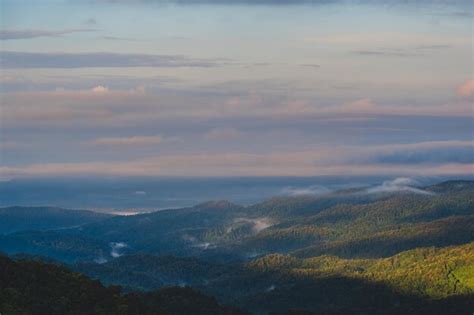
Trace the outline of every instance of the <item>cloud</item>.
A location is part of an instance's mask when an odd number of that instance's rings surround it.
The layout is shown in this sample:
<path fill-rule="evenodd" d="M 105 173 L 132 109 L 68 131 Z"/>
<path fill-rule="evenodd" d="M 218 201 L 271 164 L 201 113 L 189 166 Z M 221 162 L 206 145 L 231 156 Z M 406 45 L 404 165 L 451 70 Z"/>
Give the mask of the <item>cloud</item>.
<path fill-rule="evenodd" d="M 89 89 L 79 90 L 70 90 L 60 89 L 53 91 L 11 93 L 12 98 L 6 95 L 2 98 L 3 103 L 2 114 L 5 118 L 6 126 L 11 124 L 32 125 L 36 122 L 45 125 L 51 125 L 53 122 L 61 125 L 67 125 L 75 121 L 81 124 L 88 122 L 95 121 L 98 123 L 114 115 L 114 108 L 117 108 L 116 104 L 140 97 L 145 97 L 146 93 L 145 89 L 141 87 L 125 90 L 111 90 L 103 85 L 99 85 Z"/>
<path fill-rule="evenodd" d="M 433 44 L 429 42 L 435 41 L 436 38 L 429 38 L 417 37 L 420 36 L 415 34 L 387 33 L 369 33 L 367 34 L 355 34 L 351 37 L 347 37 L 347 35 L 338 35 L 333 39 L 327 39 L 327 41 L 338 43 L 355 44 L 360 44 L 364 43 L 368 46 L 378 42 L 384 41 L 384 38 L 391 38 L 391 41 L 398 43 L 399 47 L 387 47 L 356 50 L 352 50 L 350 53 L 354 55 L 373 57 L 400 57 L 404 58 L 409 57 L 421 57 L 430 54 L 430 55 L 440 51 L 452 48 L 453 44 Z M 307 41 L 320 41 L 323 39 L 307 39 Z M 417 44 L 420 42 L 425 42 L 425 44 Z"/>
<path fill-rule="evenodd" d="M 473 175 L 474 164 L 458 164 L 454 163 L 413 165 L 401 164 L 384 165 L 378 164 L 354 164 L 312 165 L 308 163 L 301 165 L 294 165 L 290 159 L 283 165 L 274 162 L 273 157 L 258 156 L 254 157 L 245 155 L 235 157 L 241 159 L 235 161 L 219 161 L 218 159 L 227 157 L 220 155 L 210 155 L 202 156 L 192 154 L 185 156 L 175 156 L 179 161 L 179 166 L 175 163 L 169 161 L 170 156 L 162 160 L 152 161 L 133 160 L 126 162 L 114 162 L 50 163 L 19 166 L 0 166 L 0 177 L 4 180 L 15 178 L 30 178 L 76 176 L 187 176 L 205 177 L 214 176 L 379 176 L 383 175 L 392 176 L 404 175 L 409 176 L 438 176 Z M 222 165 L 214 165 L 220 162 Z"/>
<path fill-rule="evenodd" d="M 367 98 L 362 98 L 364 99 L 360 99 L 353 102 L 347 103 L 339 107 L 338 109 L 343 111 L 350 112 L 371 112 L 377 109 L 377 106 L 371 99 Z"/>
<path fill-rule="evenodd" d="M 412 164 L 435 163 L 447 163 L 470 164 L 474 163 L 474 141 L 432 141 L 419 143 L 398 145 L 389 145 L 379 151 L 371 161 L 376 163 L 391 164 Z"/>
<path fill-rule="evenodd" d="M 412 51 L 397 49 L 380 49 L 378 50 L 360 50 L 352 51 L 352 54 L 371 57 L 378 56 L 400 57 L 416 57 L 423 56 L 424 54 L 416 51 Z"/>
<path fill-rule="evenodd" d="M 0 30 L 0 40 L 10 40 L 29 39 L 41 37 L 58 37 L 64 35 L 75 33 L 84 32 L 95 32 L 95 29 L 71 29 L 55 31 L 49 30 L 42 30 L 25 29 L 21 30 Z"/>
<path fill-rule="evenodd" d="M 123 242 L 112 242 L 108 245 L 110 245 L 111 249 L 110 255 L 114 258 L 117 258 L 123 255 L 123 250 L 129 246 L 125 243 Z"/>
<path fill-rule="evenodd" d="M 301 67 L 313 68 L 316 69 L 322 67 L 318 64 L 300 64 Z"/>
<path fill-rule="evenodd" d="M 138 41 L 140 40 L 126 37 L 122 37 L 106 35 L 107 36 L 103 36 L 97 37 L 100 39 L 114 41 Z"/>
<path fill-rule="evenodd" d="M 160 144 L 164 141 L 163 137 L 159 135 L 152 136 L 143 136 L 121 137 L 104 137 L 96 139 L 89 143 L 95 146 L 117 147 L 121 147 L 126 146 L 126 147 L 135 146 L 148 146 Z"/>
<path fill-rule="evenodd" d="M 104 3 L 116 3 L 147 4 L 145 5 L 154 4 L 167 4 L 171 3 L 178 4 L 208 4 L 231 5 L 235 4 L 258 5 L 296 5 L 305 4 L 318 5 L 339 4 L 337 3 L 346 4 L 366 4 L 391 5 L 389 6 L 398 5 L 418 5 L 422 3 L 425 5 L 440 5 L 459 6 L 469 5 L 469 0 L 410 0 L 406 1 L 388 0 L 379 1 L 367 0 L 150 0 L 96 0 L 97 2 Z"/>
<path fill-rule="evenodd" d="M 460 99 L 447 104 L 419 105 L 393 105 L 387 104 L 381 105 L 369 98 L 365 98 L 341 104 L 322 105 L 315 101 L 266 96 L 255 93 L 244 95 L 232 96 L 198 92 L 186 89 L 180 90 L 163 89 L 155 90 L 140 86 L 130 89 L 111 89 L 103 81 L 92 88 L 79 90 L 63 89 L 52 91 L 34 91 L 10 92 L 2 94 L 2 111 L 4 128 L 26 127 L 31 128 L 42 126 L 72 128 L 88 128 L 95 127 L 102 128 L 114 126 L 150 126 L 165 122 L 189 123 L 212 119 L 225 121 L 227 125 L 250 119 L 264 119 L 273 124 L 278 120 L 286 122 L 311 119 L 342 124 L 348 121 L 375 119 L 385 116 L 458 117 L 472 116 L 472 103 L 467 99 Z M 242 132 L 234 127 L 215 127 L 202 136 L 208 140 L 224 140 L 237 139 Z"/>
<path fill-rule="evenodd" d="M 400 178 L 396 178 L 390 181 L 384 181 L 381 185 L 369 188 L 365 191 L 368 193 L 382 193 L 403 192 L 408 192 L 427 195 L 432 195 L 433 193 L 426 191 L 416 187 L 419 184 L 411 178 L 401 177 Z"/>
<path fill-rule="evenodd" d="M 201 242 L 203 243 L 198 243 L 191 246 L 194 247 L 195 247 L 205 250 L 216 248 L 216 245 L 208 242 Z"/>
<path fill-rule="evenodd" d="M 456 17 L 463 18 L 470 18 L 474 17 L 474 13 L 472 11 L 468 10 L 466 11 L 459 11 L 453 12 L 449 15 Z"/>
<path fill-rule="evenodd" d="M 65 53 L 61 52 L 55 53 L 37 53 L 9 51 L 3 51 L 0 55 L 0 62 L 3 68 L 75 68 L 98 67 L 206 67 L 214 67 L 222 64 L 222 60 L 199 59 L 195 59 L 180 55 L 158 55 L 136 54 L 123 54 L 103 52 L 87 53 Z"/>
<path fill-rule="evenodd" d="M 85 20 L 83 24 L 88 25 L 96 25 L 98 23 L 96 19 L 91 17 L 92 18 L 87 18 L 89 19 Z"/>
<path fill-rule="evenodd" d="M 0 90 L 4 93 L 33 92 L 40 93 L 57 91 L 60 88 L 64 90 L 74 91 L 91 89 L 91 87 L 104 86 L 111 90 L 125 90 L 135 86 L 136 91 L 140 87 L 145 87 L 157 89 L 162 88 L 167 84 L 182 82 L 175 77 L 167 76 L 149 76 L 117 75 L 107 74 L 103 72 L 92 74 L 83 74 L 79 76 L 72 74 L 49 74 L 39 75 L 31 73 L 19 73 L 15 71 L 0 76 Z"/>
<path fill-rule="evenodd" d="M 432 158 L 424 162 L 412 163 L 408 160 L 403 162 L 380 162 L 380 156 L 402 152 L 407 155 L 411 151 L 433 150 L 435 146 L 454 152 L 461 150 L 467 145 L 471 145 L 471 152 L 473 152 L 473 143 L 460 142 L 456 141 L 452 143 L 446 142 L 423 142 L 410 144 L 349 146 L 329 146 L 311 150 L 286 152 L 254 153 L 231 152 L 223 153 L 214 152 L 160 155 L 146 158 L 121 161 L 103 161 L 72 163 L 43 163 L 18 166 L 6 166 L 0 167 L 0 174 L 5 178 L 37 177 L 89 175 L 134 176 L 273 176 L 366 175 L 414 176 L 443 175 L 474 175 L 474 163 L 460 163 L 444 158 L 438 161 Z"/>
<path fill-rule="evenodd" d="M 105 258 L 101 256 L 99 257 L 98 257 L 95 259 L 94 260 L 95 263 L 99 264 L 103 264 L 107 262 L 108 260 Z"/>
<path fill-rule="evenodd" d="M 447 49 L 452 48 L 452 45 L 444 44 L 433 44 L 429 45 L 420 45 L 416 47 L 417 49 L 424 50 L 436 50 Z"/>
<path fill-rule="evenodd" d="M 282 190 L 282 193 L 286 195 L 296 196 L 305 195 L 321 195 L 326 194 L 331 192 L 332 191 L 323 186 L 317 185 L 311 185 L 313 186 L 305 187 L 287 187 Z"/>
<path fill-rule="evenodd" d="M 268 228 L 274 224 L 272 220 L 264 217 L 265 218 L 238 218 L 234 220 L 234 223 L 238 223 L 243 222 L 248 223 L 252 225 L 252 229 L 254 233 L 258 233 L 262 231 L 263 230 Z"/>
<path fill-rule="evenodd" d="M 242 136 L 242 133 L 238 130 L 234 128 L 228 127 L 224 128 L 214 128 L 205 133 L 204 138 L 208 140 L 229 140 L 237 138 Z"/>
<path fill-rule="evenodd" d="M 456 91 L 458 96 L 463 97 L 468 97 L 472 95 L 474 95 L 474 79 L 469 79 L 459 86 L 457 87 Z"/>
<path fill-rule="evenodd" d="M 272 284 L 272 285 L 265 289 L 265 292 L 270 292 L 275 290 L 276 288 L 276 286 Z"/>
<path fill-rule="evenodd" d="M 462 101 L 444 104 L 422 105 L 380 105 L 369 98 L 363 98 L 349 103 L 322 108 L 319 111 L 319 113 L 334 114 L 360 114 L 360 113 L 372 115 L 407 116 L 461 116 L 472 115 L 472 107 L 470 103 Z"/>
<path fill-rule="evenodd" d="M 152 3 L 157 4 L 163 4 L 170 3 L 186 5 L 197 4 L 208 4 L 231 5 L 235 4 L 258 5 L 282 5 L 305 4 L 311 4 L 315 5 L 324 4 L 340 3 L 345 1 L 343 0 L 156 0 L 152 1 L 146 0 L 95 0 L 99 2 L 114 3 L 123 3 L 144 4 L 148 4 Z"/>
<path fill-rule="evenodd" d="M 110 90 L 106 87 L 100 85 L 98 86 L 97 86 L 91 89 L 93 91 L 91 92 L 98 93 L 105 93 L 109 91 Z"/>

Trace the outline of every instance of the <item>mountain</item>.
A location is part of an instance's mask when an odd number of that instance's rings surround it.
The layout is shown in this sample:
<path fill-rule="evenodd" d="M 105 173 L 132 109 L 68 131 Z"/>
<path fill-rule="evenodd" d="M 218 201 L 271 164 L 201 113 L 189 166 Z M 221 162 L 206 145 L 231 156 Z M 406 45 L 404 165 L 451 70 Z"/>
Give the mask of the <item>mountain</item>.
<path fill-rule="evenodd" d="M 244 313 L 233 308 L 219 305 L 214 298 L 206 296 L 188 287 L 184 288 L 170 287 L 146 293 L 136 293 L 124 294 L 118 286 L 105 287 L 98 281 L 93 280 L 60 266 L 33 260 L 21 260 L 15 261 L 0 255 L 0 309 L 4 315 L 15 314 L 131 314 L 196 314 L 235 315 Z"/>
<path fill-rule="evenodd" d="M 48 230 L 69 228 L 95 222 L 111 217 L 111 215 L 84 210 L 70 210 L 54 207 L 14 207 L 0 208 L 0 234 L 6 234 L 19 231 L 32 230 Z"/>
<path fill-rule="evenodd" d="M 244 263 L 211 263 L 193 258 L 161 257 L 146 255 L 137 255 L 125 256 L 104 264 L 80 264 L 72 267 L 76 270 L 103 281 L 122 285 L 129 290 L 151 290 L 168 285 L 190 285 L 207 294 L 217 297 L 220 302 L 232 304 L 256 313 L 294 309 L 315 310 L 331 313 L 337 313 L 346 310 L 358 310 L 362 313 L 400 313 L 408 314 L 429 313 L 433 305 L 447 307 L 452 301 L 457 300 L 460 315 L 474 305 L 474 242 L 465 245 L 442 248 L 420 248 L 404 252 L 387 258 L 367 259 L 344 259 L 333 256 L 320 256 L 304 259 L 296 258 L 288 255 L 272 254 Z"/>
<path fill-rule="evenodd" d="M 0 251 L 9 255 L 28 254 L 56 260 L 81 273 L 110 285 L 120 284 L 126 292 L 151 291 L 169 286 L 190 286 L 210 296 L 215 296 L 220 303 L 234 305 L 258 314 L 263 313 L 289 311 L 319 312 L 323 314 L 368 313 L 440 314 L 451 308 L 461 314 L 472 306 L 474 285 L 474 244 L 474 181 L 449 181 L 424 187 L 379 185 L 331 192 L 321 195 L 306 195 L 287 197 L 276 197 L 254 205 L 244 207 L 227 201 L 213 201 L 186 208 L 160 211 L 131 216 L 110 216 L 76 226 L 46 230 L 19 230 L 0 236 Z"/>
<path fill-rule="evenodd" d="M 149 290 L 170 285 L 190 285 L 194 287 L 205 285 L 212 279 L 216 279 L 224 275 L 227 275 L 243 268 L 240 264 L 222 264 L 205 261 L 192 257 L 156 256 L 145 254 L 135 254 L 131 255 L 126 255 L 102 264 L 90 263 L 78 263 L 70 267 L 75 270 L 88 275 L 93 278 L 97 278 L 107 284 L 119 283 L 123 286 L 132 290 Z"/>
<path fill-rule="evenodd" d="M 123 268 L 129 272 L 153 277 L 163 272 L 168 272 L 170 276 L 193 271 L 204 276 L 212 275 L 204 285 L 211 288 L 206 290 L 216 293 L 219 300 L 226 300 L 245 307 L 254 313 L 301 314 L 470 314 L 474 305 L 474 275 L 471 270 L 474 262 L 474 244 L 442 249 L 428 248 L 406 252 L 387 259 L 365 260 L 346 260 L 328 256 L 302 260 L 282 255 L 270 255 L 245 264 L 232 273 L 224 273 L 217 271 L 232 270 L 231 265 L 215 269 L 207 263 L 191 259 L 142 256 L 124 257 L 108 264 L 113 268 Z M 116 285 L 105 287 L 100 282 L 56 264 L 45 263 L 38 260 L 25 259 L 13 260 L 0 254 L 0 308 L 3 314 L 172 314 L 180 315 L 195 314 L 237 315 L 245 313 L 234 307 L 224 306 L 215 299 L 189 287 L 167 287 L 146 292 L 133 291 L 123 292 L 121 287 Z M 132 266 L 141 266 L 139 270 L 127 269 Z M 196 268 L 185 271 L 190 265 Z"/>
<path fill-rule="evenodd" d="M 285 218 L 279 217 L 278 223 L 253 236 L 248 237 L 235 244 L 230 244 L 233 252 L 266 254 L 271 252 L 290 253 L 294 252 L 297 256 L 309 257 L 313 255 L 331 254 L 346 257 L 380 257 L 389 256 L 401 251 L 424 246 L 446 246 L 466 243 L 473 240 L 474 190 L 474 182 L 462 181 L 453 181 L 427 187 L 422 190 L 431 194 L 403 192 L 376 194 L 363 202 L 359 191 L 354 198 L 359 202 L 348 203 L 350 196 L 344 197 L 347 201 L 326 207 L 314 207 L 314 211 L 306 211 L 302 214 L 297 215 L 299 206 L 286 208 L 292 215 Z M 275 210 L 275 206 L 268 206 L 268 214 Z M 262 214 L 262 204 L 256 206 Z M 315 199 L 312 204 L 318 204 Z"/>
<path fill-rule="evenodd" d="M 68 262 L 79 261 L 108 260 L 126 253 L 146 253 L 154 255 L 170 255 L 184 257 L 196 257 L 213 261 L 229 261 L 244 260 L 272 253 L 293 254 L 300 257 L 329 254 L 349 258 L 387 257 L 402 251 L 419 247 L 463 244 L 472 241 L 474 206 L 474 181 L 450 181 L 435 185 L 391 192 L 368 193 L 368 189 L 354 189 L 335 192 L 320 196 L 278 197 L 246 208 L 226 201 L 210 202 L 187 208 L 161 211 L 131 216 L 115 216 L 67 229 L 52 231 L 19 232 L 5 236 L 0 236 L 0 249 L 7 253 L 23 252 L 49 256 L 64 261 L 63 249 L 69 251 Z M 119 244 L 120 250 L 116 250 L 114 244 Z"/>

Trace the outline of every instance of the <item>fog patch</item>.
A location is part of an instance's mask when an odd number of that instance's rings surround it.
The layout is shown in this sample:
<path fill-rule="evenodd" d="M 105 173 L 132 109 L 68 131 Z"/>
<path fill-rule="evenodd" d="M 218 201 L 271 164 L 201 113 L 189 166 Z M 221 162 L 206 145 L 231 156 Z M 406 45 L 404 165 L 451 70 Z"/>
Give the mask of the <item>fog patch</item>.
<path fill-rule="evenodd" d="M 262 217 L 264 218 L 238 218 L 234 220 L 234 223 L 238 223 L 243 222 L 247 223 L 252 224 L 252 230 L 256 233 L 258 233 L 263 230 L 273 225 L 275 225 L 274 224 L 270 218 Z"/>
<path fill-rule="evenodd" d="M 184 234 L 183 236 L 182 234 L 182 239 L 187 242 L 190 243 L 196 243 L 198 241 L 196 237 L 193 236 L 188 234 Z"/>
<path fill-rule="evenodd" d="M 403 192 L 410 192 L 418 194 L 429 195 L 433 195 L 433 192 L 426 191 L 416 187 L 419 183 L 413 179 L 404 177 L 400 177 L 393 180 L 388 181 L 384 181 L 381 185 L 369 188 L 365 191 L 368 193 L 380 193 Z"/>
<path fill-rule="evenodd" d="M 122 242 L 112 242 L 108 245 L 110 245 L 111 249 L 110 255 L 115 258 L 117 258 L 123 255 L 124 249 L 128 247 L 128 246 L 126 243 Z"/>
<path fill-rule="evenodd" d="M 315 195 L 322 195 L 327 194 L 331 192 L 331 190 L 326 187 L 319 185 L 311 185 L 313 186 L 303 187 L 286 187 L 281 190 L 281 192 L 285 195 L 294 196 Z"/>
<path fill-rule="evenodd" d="M 105 257 L 101 256 L 102 257 L 99 257 L 95 259 L 94 260 L 95 263 L 99 264 L 103 264 L 108 262 L 108 261 Z"/>
<path fill-rule="evenodd" d="M 120 216 L 134 216 L 134 215 L 146 213 L 146 212 L 128 211 L 111 211 L 106 213 Z"/>
<path fill-rule="evenodd" d="M 139 196 L 144 196 L 148 194 L 144 191 L 136 191 L 132 194 Z"/>
<path fill-rule="evenodd" d="M 208 242 L 201 242 L 203 243 L 198 243 L 193 245 L 193 247 L 195 247 L 205 250 L 216 248 L 216 245 L 212 243 Z"/>
<path fill-rule="evenodd" d="M 186 242 L 189 243 L 191 247 L 198 248 L 204 250 L 206 250 L 216 248 L 216 245 L 212 243 L 208 242 L 202 242 L 197 238 L 194 236 L 188 234 L 184 234 L 180 237 Z"/>

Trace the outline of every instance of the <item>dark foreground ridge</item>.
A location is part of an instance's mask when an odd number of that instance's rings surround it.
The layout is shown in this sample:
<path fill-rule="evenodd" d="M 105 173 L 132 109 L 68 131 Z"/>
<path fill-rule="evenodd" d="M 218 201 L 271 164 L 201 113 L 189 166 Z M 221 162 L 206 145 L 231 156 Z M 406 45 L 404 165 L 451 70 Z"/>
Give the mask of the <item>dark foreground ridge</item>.
<path fill-rule="evenodd" d="M 213 314 L 233 315 L 246 314 L 233 308 L 219 305 L 214 298 L 204 295 L 189 287 L 170 287 L 146 293 L 141 292 L 123 293 L 120 286 L 114 286 L 104 287 L 98 280 L 92 280 L 85 276 L 58 265 L 45 263 L 35 260 L 21 260 L 15 261 L 4 256 L 0 256 L 0 310 L 3 315 L 14 314 L 109 314 Z"/>
<path fill-rule="evenodd" d="M 4 256 L 0 256 L 0 309 L 3 314 L 163 314 L 190 315 L 194 314 L 239 315 L 248 314 L 235 308 L 219 305 L 214 298 L 204 295 L 189 287 L 169 287 L 149 292 L 135 292 L 123 293 L 121 286 L 105 287 L 99 282 L 55 264 L 46 263 L 36 260 L 23 259 L 15 261 Z M 333 276 L 321 279 L 317 282 L 303 281 L 289 290 L 281 290 L 265 295 L 256 296 L 246 303 L 254 309 L 258 309 L 265 305 L 272 314 L 469 314 L 474 306 L 474 295 L 461 295 L 435 300 L 426 299 L 396 293 L 384 285 L 343 277 Z M 307 310 L 298 309 L 303 304 Z M 318 311 L 307 311 L 308 307 Z"/>

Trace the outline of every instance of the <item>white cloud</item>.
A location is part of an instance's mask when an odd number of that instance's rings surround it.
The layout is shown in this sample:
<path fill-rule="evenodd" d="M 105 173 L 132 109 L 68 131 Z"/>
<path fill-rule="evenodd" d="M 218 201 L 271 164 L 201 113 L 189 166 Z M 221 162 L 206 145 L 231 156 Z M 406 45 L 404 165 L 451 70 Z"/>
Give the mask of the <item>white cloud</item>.
<path fill-rule="evenodd" d="M 332 191 L 323 186 L 315 185 L 307 187 L 286 187 L 286 188 L 282 190 L 282 193 L 286 195 L 296 196 L 303 195 L 322 195 L 330 192 Z"/>
<path fill-rule="evenodd" d="M 111 249 L 110 255 L 114 258 L 117 258 L 123 255 L 123 250 L 129 246 L 126 243 L 122 242 L 112 242 L 108 245 L 110 245 Z"/>
<path fill-rule="evenodd" d="M 387 193 L 396 192 L 408 192 L 427 195 L 432 195 L 433 193 L 417 188 L 418 182 L 410 178 L 404 177 L 399 177 L 401 178 L 396 178 L 390 181 L 384 181 L 381 185 L 373 187 L 366 189 L 367 193 L 382 193 L 389 192 Z"/>
<path fill-rule="evenodd" d="M 274 222 L 269 218 L 267 218 L 263 217 L 265 218 L 238 218 L 233 221 L 236 223 L 243 222 L 252 224 L 254 233 L 258 233 L 265 229 L 266 229 L 274 224 Z"/>
<path fill-rule="evenodd" d="M 97 93 L 105 93 L 109 91 L 110 90 L 106 87 L 100 85 L 98 86 L 97 86 L 93 88 L 92 87 L 92 92 Z"/>

